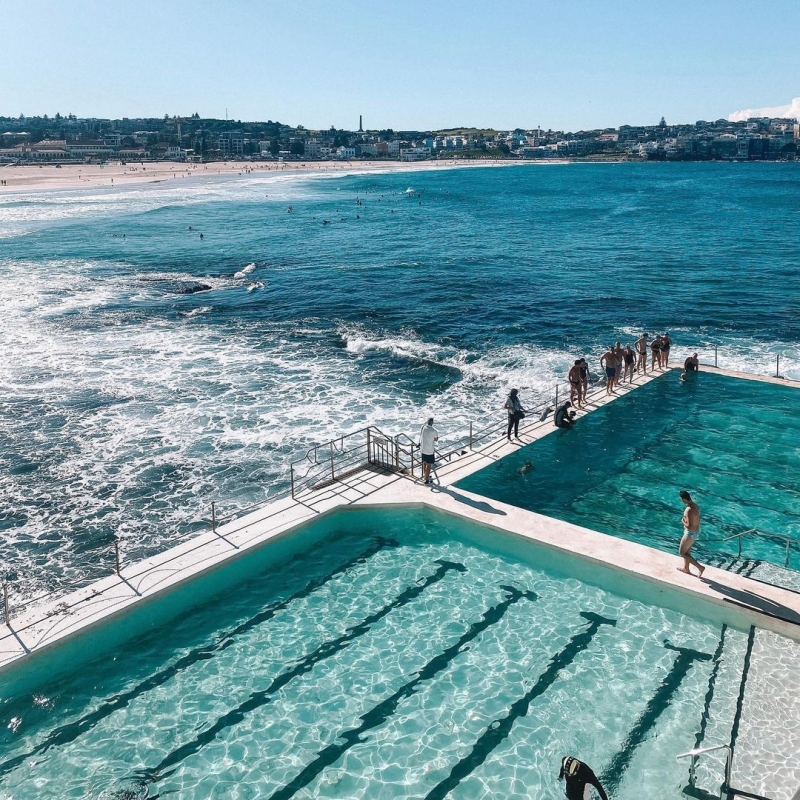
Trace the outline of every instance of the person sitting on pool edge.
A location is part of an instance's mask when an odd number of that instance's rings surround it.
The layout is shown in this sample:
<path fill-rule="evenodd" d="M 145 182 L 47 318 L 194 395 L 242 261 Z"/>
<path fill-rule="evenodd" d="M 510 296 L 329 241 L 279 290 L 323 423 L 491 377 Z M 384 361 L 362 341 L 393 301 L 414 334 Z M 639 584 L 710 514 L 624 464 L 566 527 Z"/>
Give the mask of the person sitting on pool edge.
<path fill-rule="evenodd" d="M 608 796 L 592 769 L 586 764 L 571 756 L 562 758 L 561 768 L 559 774 L 559 780 L 566 780 L 565 792 L 568 800 L 586 800 L 591 798 L 590 785 L 596 789 L 602 800 L 608 800 Z"/>
<path fill-rule="evenodd" d="M 572 405 L 570 401 L 566 401 L 560 406 L 556 408 L 554 415 L 554 426 L 561 428 L 571 428 L 575 423 L 576 412 L 568 410 Z"/>
<path fill-rule="evenodd" d="M 684 370 L 686 373 L 699 371 L 699 362 L 698 355 L 695 351 L 692 356 L 686 358 L 684 364 Z"/>

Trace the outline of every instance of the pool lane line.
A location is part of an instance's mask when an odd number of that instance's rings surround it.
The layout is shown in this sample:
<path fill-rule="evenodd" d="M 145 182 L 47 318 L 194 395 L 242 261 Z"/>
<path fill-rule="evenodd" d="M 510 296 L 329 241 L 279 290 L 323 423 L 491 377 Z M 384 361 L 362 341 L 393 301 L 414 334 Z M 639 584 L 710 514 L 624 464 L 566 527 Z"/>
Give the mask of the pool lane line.
<path fill-rule="evenodd" d="M 663 712 L 670 706 L 673 696 L 695 662 L 712 661 L 712 655 L 693 649 L 674 646 L 665 639 L 664 647 L 678 653 L 669 672 L 647 704 L 644 710 L 628 734 L 621 748 L 612 759 L 600 777 L 600 781 L 610 796 L 614 796 L 620 783 L 636 752 L 656 723 Z"/>
<path fill-rule="evenodd" d="M 291 781 L 271 794 L 268 800 L 287 800 L 313 781 L 322 772 L 341 758 L 349 749 L 368 740 L 363 735 L 384 723 L 392 717 L 403 700 L 413 695 L 421 684 L 432 679 L 448 667 L 453 660 L 465 651 L 467 645 L 484 631 L 501 620 L 510 607 L 523 599 L 534 601 L 538 599 L 536 593 L 505 585 L 500 587 L 507 593 L 503 601 L 485 611 L 480 620 L 472 624 L 466 632 L 453 644 L 431 660 L 409 681 L 392 694 L 360 717 L 362 722 L 359 726 L 340 733 L 336 741 L 319 751 L 316 759 L 310 763 Z"/>
<path fill-rule="evenodd" d="M 701 715 L 699 731 L 696 735 L 694 749 L 699 749 L 703 743 L 710 715 L 710 707 L 714 697 L 716 680 L 718 675 L 728 627 L 724 622 L 721 627 L 720 638 L 712 658 L 713 667 L 709 678 L 707 690 L 705 697 L 703 711 Z M 694 786 L 693 770 L 690 770 L 689 785 Z"/>
<path fill-rule="evenodd" d="M 217 641 L 194 649 L 169 666 L 154 674 L 127 691 L 112 697 L 86 716 L 55 729 L 47 738 L 28 752 L 0 763 L 0 778 L 31 758 L 47 751 L 53 747 L 69 744 L 116 711 L 124 708 L 142 694 L 160 686 L 176 675 L 197 663 L 212 658 L 215 653 L 225 649 L 233 643 L 234 638 L 269 620 L 296 600 L 303 599 L 340 575 L 363 563 L 384 549 L 398 547 L 399 543 L 391 538 L 378 536 L 364 551 L 343 563 L 326 575 L 313 579 L 304 587 L 283 600 L 273 603 L 253 617 L 227 633 Z"/>
<path fill-rule="evenodd" d="M 493 721 L 490 725 L 475 743 L 470 753 L 454 765 L 449 775 L 437 785 L 425 796 L 425 800 L 441 800 L 454 789 L 467 777 L 508 737 L 515 722 L 518 718 L 526 716 L 532 702 L 547 691 L 557 679 L 562 670 L 569 666 L 581 652 L 587 648 L 602 625 L 616 626 L 616 621 L 591 612 L 579 612 L 581 616 L 590 623 L 584 631 L 574 635 L 564 647 L 552 657 L 547 668 L 525 695 L 513 703 L 504 718 Z"/>
<path fill-rule="evenodd" d="M 745 692 L 750 668 L 756 630 L 755 626 L 751 626 L 749 631 L 747 647 L 743 664 L 742 675 L 737 699 L 736 710 L 731 730 L 730 747 L 733 755 L 735 753 L 735 749 L 742 717 Z"/>
<path fill-rule="evenodd" d="M 294 679 L 312 670 L 316 664 L 339 653 L 355 640 L 369 632 L 374 625 L 394 610 L 404 606 L 422 594 L 426 589 L 442 580 L 449 572 L 467 572 L 466 567 L 460 563 L 437 559 L 438 567 L 435 572 L 421 579 L 401 592 L 394 600 L 346 631 L 341 636 L 323 643 L 273 679 L 266 689 L 252 693 L 248 699 L 222 716 L 211 726 L 189 741 L 167 755 L 155 768 L 138 772 L 136 777 L 143 777 L 152 782 L 160 780 L 168 776 L 172 771 L 166 771 L 198 752 L 224 731 L 240 723 L 250 713 L 269 703 L 272 697 Z"/>

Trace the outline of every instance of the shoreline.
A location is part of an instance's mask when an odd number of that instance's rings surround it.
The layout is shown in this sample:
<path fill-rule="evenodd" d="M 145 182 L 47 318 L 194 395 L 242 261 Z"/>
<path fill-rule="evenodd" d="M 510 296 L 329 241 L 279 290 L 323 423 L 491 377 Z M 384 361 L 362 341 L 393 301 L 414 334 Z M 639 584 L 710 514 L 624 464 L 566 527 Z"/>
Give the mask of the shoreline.
<path fill-rule="evenodd" d="M 407 172 L 458 168 L 503 167 L 538 164 L 543 162 L 492 159 L 469 161 L 443 159 L 412 162 L 388 161 L 383 162 L 367 161 L 281 162 L 240 162 L 230 161 L 199 164 L 184 164 L 176 162 L 143 162 L 131 163 L 40 165 L 12 165 L 0 166 L 0 178 L 7 183 L 0 187 L 0 195 L 29 191 L 63 189 L 125 188 L 129 186 L 162 184 L 174 185 L 173 181 L 217 177 L 245 177 L 285 175 L 317 175 L 378 174 L 384 172 Z M 555 159 L 544 163 L 565 164 L 569 161 Z"/>

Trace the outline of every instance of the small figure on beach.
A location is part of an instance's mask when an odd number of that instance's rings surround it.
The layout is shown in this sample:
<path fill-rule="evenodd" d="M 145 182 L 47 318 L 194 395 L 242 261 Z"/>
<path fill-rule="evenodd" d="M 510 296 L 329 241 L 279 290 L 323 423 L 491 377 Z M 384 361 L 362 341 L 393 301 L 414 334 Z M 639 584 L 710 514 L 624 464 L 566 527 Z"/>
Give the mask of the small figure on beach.
<path fill-rule="evenodd" d="M 622 381 L 624 384 L 626 376 L 631 384 L 633 382 L 636 356 L 629 343 L 627 344 L 623 351 L 623 376 Z"/>
<path fill-rule="evenodd" d="M 580 408 L 582 407 L 583 391 L 583 382 L 581 374 L 581 359 L 576 359 L 573 364 L 568 373 L 568 378 L 570 389 L 570 400 Z"/>
<path fill-rule="evenodd" d="M 508 416 L 507 439 L 511 441 L 511 433 L 513 428 L 515 438 L 519 439 L 518 431 L 520 420 L 524 418 L 526 413 L 519 399 L 518 393 L 518 389 L 512 388 L 503 407 L 507 410 Z"/>
<path fill-rule="evenodd" d="M 600 357 L 600 367 L 605 370 L 606 378 L 606 395 L 614 394 L 614 384 L 616 376 L 616 354 L 613 347 L 611 347 Z"/>
<path fill-rule="evenodd" d="M 679 496 L 685 506 L 682 518 L 682 523 L 684 531 L 679 548 L 679 553 L 684 562 L 684 567 L 677 570 L 686 574 L 691 574 L 690 565 L 698 568 L 698 577 L 702 576 L 705 568 L 691 555 L 691 549 L 700 536 L 700 508 L 692 499 L 688 491 L 682 490 Z"/>
<path fill-rule="evenodd" d="M 420 449 L 424 482 L 426 485 L 431 483 L 430 471 L 435 461 L 435 442 L 438 441 L 438 432 L 434 426 L 434 420 L 431 416 L 422 427 L 420 433 Z"/>
<path fill-rule="evenodd" d="M 635 345 L 637 356 L 637 371 L 641 371 L 646 376 L 647 347 L 648 349 L 648 333 L 644 333 L 636 342 Z"/>
<path fill-rule="evenodd" d="M 567 756 L 562 759 L 559 775 L 559 780 L 566 780 L 565 791 L 568 800 L 584 800 L 591 796 L 589 786 L 594 787 L 602 800 L 608 800 L 608 797 L 593 770 L 586 764 L 571 756 Z"/>

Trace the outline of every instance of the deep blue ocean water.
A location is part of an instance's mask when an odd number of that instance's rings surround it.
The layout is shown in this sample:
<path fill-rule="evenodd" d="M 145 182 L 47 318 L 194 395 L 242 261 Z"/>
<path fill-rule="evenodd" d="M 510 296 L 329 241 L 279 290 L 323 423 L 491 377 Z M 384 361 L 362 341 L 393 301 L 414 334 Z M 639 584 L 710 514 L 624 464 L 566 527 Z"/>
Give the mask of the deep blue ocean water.
<path fill-rule="evenodd" d="M 30 590 L 109 572 L 113 534 L 120 532 L 126 557 L 143 556 L 202 523 L 213 499 L 227 513 L 287 487 L 288 462 L 313 444 L 373 422 L 391 433 L 412 432 L 430 411 L 445 437 L 461 434 L 471 418 L 501 408 L 506 390 L 516 384 L 523 395 L 552 386 L 578 354 L 595 360 L 609 341 L 630 341 L 643 330 L 670 330 L 677 355 L 700 346 L 707 359 L 719 343 L 720 365 L 769 374 L 780 352 L 782 373 L 800 377 L 800 165 L 791 164 L 563 164 L 310 177 L 280 175 L 187 179 L 123 189 L 25 192 L 0 196 L 0 556 L 5 574 Z"/>

